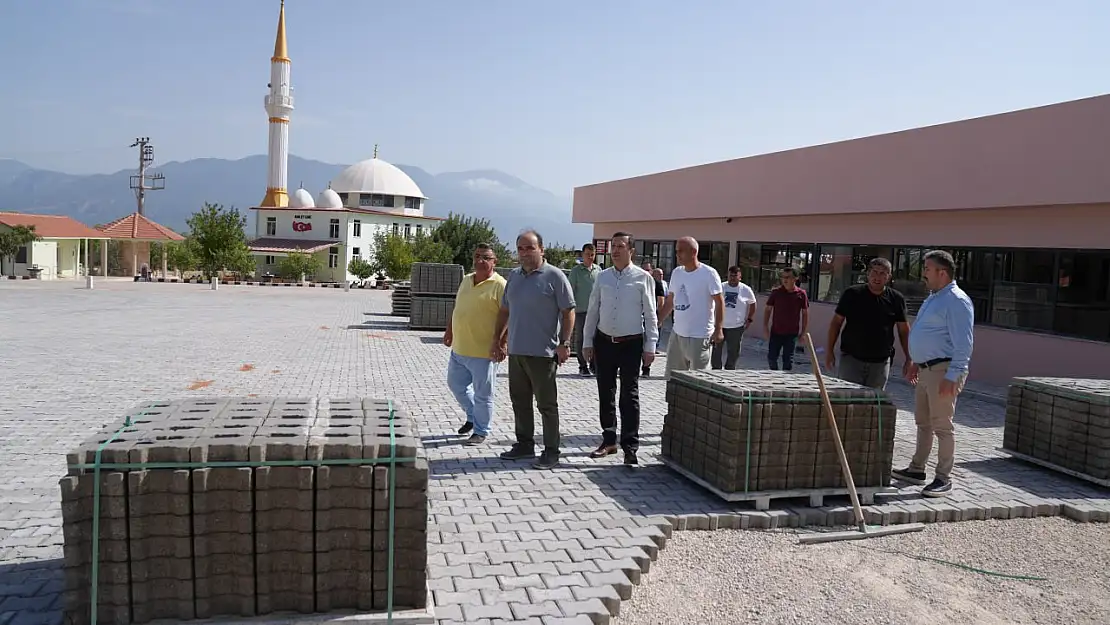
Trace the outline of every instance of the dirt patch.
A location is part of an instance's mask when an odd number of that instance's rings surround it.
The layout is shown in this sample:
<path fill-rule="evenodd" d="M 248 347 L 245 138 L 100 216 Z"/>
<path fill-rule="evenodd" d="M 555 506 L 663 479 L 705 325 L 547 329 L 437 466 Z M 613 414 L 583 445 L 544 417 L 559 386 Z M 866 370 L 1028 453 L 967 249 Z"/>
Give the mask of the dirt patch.
<path fill-rule="evenodd" d="M 319 329 L 322 330 L 328 330 L 331 328 L 328 326 L 319 326 Z"/>
<path fill-rule="evenodd" d="M 269 372 L 272 374 L 280 374 L 282 370 L 274 369 Z"/>
<path fill-rule="evenodd" d="M 190 384 L 186 389 L 191 391 L 200 390 L 206 388 L 213 384 L 215 380 L 198 380 Z"/>
<path fill-rule="evenodd" d="M 244 372 L 246 372 L 251 371 L 255 369 L 255 365 L 247 363 L 242 365 L 239 369 L 239 371 Z"/>
<path fill-rule="evenodd" d="M 367 337 L 381 340 L 396 341 L 396 338 L 385 334 L 377 333 L 366 333 Z"/>

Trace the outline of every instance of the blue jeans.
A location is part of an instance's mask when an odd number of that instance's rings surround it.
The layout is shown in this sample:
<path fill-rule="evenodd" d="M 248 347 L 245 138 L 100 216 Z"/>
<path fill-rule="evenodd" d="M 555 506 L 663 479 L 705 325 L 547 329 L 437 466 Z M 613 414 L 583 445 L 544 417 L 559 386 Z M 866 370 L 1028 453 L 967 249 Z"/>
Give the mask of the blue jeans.
<path fill-rule="evenodd" d="M 768 365 L 771 370 L 779 370 L 778 361 L 781 353 L 782 370 L 787 371 L 792 370 L 793 358 L 796 346 L 798 335 L 776 334 L 772 333 L 769 338 L 768 345 Z"/>
<path fill-rule="evenodd" d="M 494 409 L 494 389 L 498 364 L 487 358 L 461 356 L 453 351 L 450 355 L 447 372 L 447 382 L 448 386 L 466 415 L 466 421 L 474 424 L 474 435 L 489 436 Z"/>

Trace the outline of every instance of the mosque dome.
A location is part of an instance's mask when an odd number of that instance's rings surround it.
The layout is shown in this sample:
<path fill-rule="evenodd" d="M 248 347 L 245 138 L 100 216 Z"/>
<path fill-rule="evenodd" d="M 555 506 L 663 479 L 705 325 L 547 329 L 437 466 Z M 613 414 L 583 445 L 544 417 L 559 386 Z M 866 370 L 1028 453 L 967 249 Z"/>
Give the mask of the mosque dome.
<path fill-rule="evenodd" d="M 411 178 L 396 166 L 375 157 L 352 165 L 340 173 L 329 185 L 337 193 L 375 194 L 412 197 L 426 199 L 421 190 Z"/>
<path fill-rule="evenodd" d="M 289 207 L 294 208 L 313 208 L 315 205 L 311 193 L 302 187 L 293 192 L 289 198 Z"/>
<path fill-rule="evenodd" d="M 318 197 L 316 204 L 317 207 L 323 209 L 343 209 L 343 204 L 341 199 L 336 191 L 329 187 L 321 192 Z"/>

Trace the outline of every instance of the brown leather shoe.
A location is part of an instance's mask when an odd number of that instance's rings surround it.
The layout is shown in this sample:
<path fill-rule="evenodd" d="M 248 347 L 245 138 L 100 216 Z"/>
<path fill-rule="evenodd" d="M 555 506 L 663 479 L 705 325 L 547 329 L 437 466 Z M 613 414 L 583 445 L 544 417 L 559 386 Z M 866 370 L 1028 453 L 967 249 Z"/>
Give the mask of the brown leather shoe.
<path fill-rule="evenodd" d="M 617 453 L 618 449 L 617 445 L 607 445 L 603 444 L 589 454 L 591 458 L 599 458 Z"/>

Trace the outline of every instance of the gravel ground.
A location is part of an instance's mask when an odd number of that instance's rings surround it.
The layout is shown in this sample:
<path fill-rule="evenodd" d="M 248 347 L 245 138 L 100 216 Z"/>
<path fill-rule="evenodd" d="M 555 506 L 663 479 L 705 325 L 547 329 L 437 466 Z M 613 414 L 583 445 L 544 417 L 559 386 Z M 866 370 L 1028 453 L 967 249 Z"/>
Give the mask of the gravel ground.
<path fill-rule="evenodd" d="M 1100 624 L 1110 623 L 1110 524 L 1080 524 L 1058 518 L 932 524 L 921 532 L 862 540 L 800 546 L 794 532 L 761 532 L 727 530 L 676 532 L 630 601 L 623 603 L 618 621 L 621 625 L 732 625 L 743 622 L 768 623 L 908 624 L 967 623 Z M 999 573 L 1048 578 L 1044 581 L 1014 580 L 983 574 L 915 557 L 932 558 Z"/>

